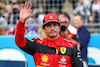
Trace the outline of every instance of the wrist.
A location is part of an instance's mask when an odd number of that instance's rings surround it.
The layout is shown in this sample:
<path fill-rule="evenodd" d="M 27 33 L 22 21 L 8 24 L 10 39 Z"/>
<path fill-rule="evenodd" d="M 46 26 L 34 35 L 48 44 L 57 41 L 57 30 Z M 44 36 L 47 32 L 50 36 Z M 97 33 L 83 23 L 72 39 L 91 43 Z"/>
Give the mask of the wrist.
<path fill-rule="evenodd" d="M 19 19 L 20 21 L 24 23 L 25 21 L 25 19 Z"/>

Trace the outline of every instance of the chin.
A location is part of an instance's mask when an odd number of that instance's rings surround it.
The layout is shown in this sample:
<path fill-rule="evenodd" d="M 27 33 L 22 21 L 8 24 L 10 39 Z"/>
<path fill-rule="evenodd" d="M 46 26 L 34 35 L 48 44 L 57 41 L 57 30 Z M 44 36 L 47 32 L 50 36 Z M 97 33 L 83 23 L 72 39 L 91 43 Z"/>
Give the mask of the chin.
<path fill-rule="evenodd" d="M 53 37 L 58 35 L 54 34 L 51 34 L 50 36 L 54 36 Z"/>
<path fill-rule="evenodd" d="M 51 37 L 55 37 L 57 35 L 51 35 Z"/>

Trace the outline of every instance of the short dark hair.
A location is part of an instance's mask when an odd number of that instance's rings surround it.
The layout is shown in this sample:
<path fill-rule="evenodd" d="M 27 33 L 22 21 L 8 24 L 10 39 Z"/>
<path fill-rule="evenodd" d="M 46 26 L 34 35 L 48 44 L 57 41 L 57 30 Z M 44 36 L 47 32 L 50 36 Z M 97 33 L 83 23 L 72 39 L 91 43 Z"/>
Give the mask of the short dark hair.
<path fill-rule="evenodd" d="M 70 17 L 68 13 L 67 12 L 63 12 L 58 15 L 61 15 L 62 14 L 69 19 L 70 22 Z"/>
<path fill-rule="evenodd" d="M 81 20 L 83 20 L 83 16 L 80 14 L 76 14 L 73 16 L 80 16 L 81 18 Z"/>

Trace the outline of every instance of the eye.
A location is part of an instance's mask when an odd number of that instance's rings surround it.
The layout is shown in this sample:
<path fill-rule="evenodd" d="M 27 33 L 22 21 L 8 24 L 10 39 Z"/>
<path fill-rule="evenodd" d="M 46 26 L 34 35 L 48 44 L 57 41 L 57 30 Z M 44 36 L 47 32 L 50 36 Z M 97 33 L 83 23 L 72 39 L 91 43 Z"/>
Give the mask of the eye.
<path fill-rule="evenodd" d="M 47 28 L 48 27 L 52 26 L 50 24 L 46 24 Z"/>
<path fill-rule="evenodd" d="M 54 23 L 54 26 L 57 26 L 57 23 Z"/>

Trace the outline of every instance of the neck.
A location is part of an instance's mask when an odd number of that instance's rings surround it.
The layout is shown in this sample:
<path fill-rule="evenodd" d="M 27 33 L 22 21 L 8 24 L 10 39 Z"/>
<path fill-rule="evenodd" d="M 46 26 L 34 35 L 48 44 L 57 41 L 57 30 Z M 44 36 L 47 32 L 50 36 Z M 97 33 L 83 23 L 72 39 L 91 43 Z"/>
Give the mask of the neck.
<path fill-rule="evenodd" d="M 79 29 L 80 28 L 76 28 L 78 32 Z"/>
<path fill-rule="evenodd" d="M 78 32 L 79 28 L 77 27 L 75 27 Z"/>
<path fill-rule="evenodd" d="M 78 31 L 81 26 L 82 28 L 82 25 L 74 28 L 78 29 L 76 30 Z"/>

